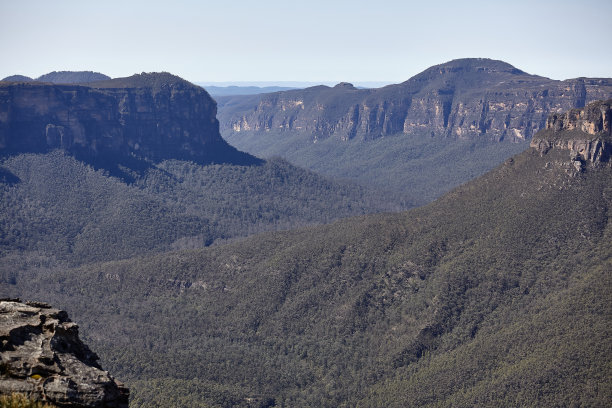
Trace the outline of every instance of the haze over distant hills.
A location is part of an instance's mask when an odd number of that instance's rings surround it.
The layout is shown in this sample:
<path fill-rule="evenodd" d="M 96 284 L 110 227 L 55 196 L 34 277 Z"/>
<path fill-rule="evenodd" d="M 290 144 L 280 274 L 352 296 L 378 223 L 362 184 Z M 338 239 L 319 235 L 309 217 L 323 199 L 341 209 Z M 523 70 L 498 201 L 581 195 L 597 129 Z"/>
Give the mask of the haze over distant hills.
<path fill-rule="evenodd" d="M 234 82 L 196 83 L 203 87 L 215 98 L 227 96 L 248 95 L 277 92 L 304 88 L 332 83 L 325 81 L 319 83 L 311 82 L 290 82 L 280 81 L 278 82 Z M 390 84 L 387 82 L 361 82 L 355 85 L 359 89 L 369 88 L 374 88 Z"/>
<path fill-rule="evenodd" d="M 294 164 L 331 176 L 341 177 L 365 184 L 381 186 L 403 194 L 411 202 L 424 204 L 457 185 L 479 175 L 524 149 L 535 132 L 544 127 L 547 116 L 552 113 L 583 106 L 590 101 L 612 97 L 612 78 L 582 78 L 558 81 L 526 73 L 505 62 L 479 58 L 456 60 L 434 66 L 402 83 L 375 89 L 359 89 L 347 83 L 259 95 L 234 97 L 218 97 L 220 127 L 223 137 L 235 146 L 260 157 L 282 156 Z"/>
<path fill-rule="evenodd" d="M 334 81 L 325 80 L 321 81 L 242 81 L 226 81 L 218 82 L 220 81 L 208 82 L 194 82 L 203 87 L 211 86 L 224 87 L 229 87 L 233 86 L 242 87 L 249 87 L 251 86 L 263 88 L 276 86 L 281 87 L 285 87 L 295 89 L 301 89 L 314 86 L 323 85 L 332 86 L 340 81 Z M 376 88 L 388 85 L 394 83 L 391 81 L 356 81 L 355 86 L 363 88 Z"/>
<path fill-rule="evenodd" d="M 257 94 L 283 91 L 295 89 L 297 88 L 293 87 L 267 86 L 264 87 L 250 86 L 206 86 L 202 85 L 212 97 L 223 96 L 248 95 L 253 95 Z"/>
<path fill-rule="evenodd" d="M 45 74 L 35 79 L 21 75 L 13 75 L 2 79 L 2 81 L 9 82 L 31 82 L 35 81 L 40 82 L 47 82 L 61 84 L 67 84 L 84 83 L 96 81 L 101 81 L 111 79 L 109 76 L 96 72 L 90 71 L 54 71 L 50 73 Z"/>
<path fill-rule="evenodd" d="M 38 261 L 0 283 L 9 295 L 40 299 L 69 310 L 88 336 L 87 342 L 100 353 L 103 364 L 131 387 L 133 407 L 167 406 L 190 407 L 202 404 L 224 407 L 314 406 L 319 407 L 606 406 L 612 397 L 612 347 L 609 336 L 612 296 L 612 229 L 609 216 L 612 206 L 612 99 L 550 116 L 545 129 L 532 137 L 531 147 L 478 178 L 457 188 L 431 204 L 407 212 L 356 217 L 321 226 L 260 235 L 226 245 L 81 266 L 73 269 L 48 267 Z"/>

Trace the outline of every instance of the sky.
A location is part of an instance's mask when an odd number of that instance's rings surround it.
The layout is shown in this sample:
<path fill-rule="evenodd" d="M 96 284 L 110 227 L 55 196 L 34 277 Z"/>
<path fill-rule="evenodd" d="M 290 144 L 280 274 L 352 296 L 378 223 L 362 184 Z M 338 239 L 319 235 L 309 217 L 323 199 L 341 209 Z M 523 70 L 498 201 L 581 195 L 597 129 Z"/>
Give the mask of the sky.
<path fill-rule="evenodd" d="M 198 83 L 230 82 L 271 84 L 286 81 L 318 82 L 389 83 L 402 82 L 431 66 L 458 58 L 481 57 L 503 60 L 526 72 L 556 79 L 580 77 L 612 77 L 612 53 L 610 47 L 612 36 L 612 0 L 489 0 L 485 1 L 315 0 L 215 0 L 132 1 L 36 0 L 0 0 L 0 78 L 15 74 L 37 77 L 50 71 L 85 70 L 101 72 L 112 77 L 122 77 L 142 72 L 167 71 Z"/>

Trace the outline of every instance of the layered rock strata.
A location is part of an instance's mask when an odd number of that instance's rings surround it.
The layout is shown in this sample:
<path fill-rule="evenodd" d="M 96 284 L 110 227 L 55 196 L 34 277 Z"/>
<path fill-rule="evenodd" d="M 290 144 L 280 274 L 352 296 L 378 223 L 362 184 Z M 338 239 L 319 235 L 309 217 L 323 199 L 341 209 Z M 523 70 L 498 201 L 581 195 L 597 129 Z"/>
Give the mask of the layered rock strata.
<path fill-rule="evenodd" d="M 529 140 L 539 129 L 544 128 L 548 114 L 583 106 L 590 101 L 612 97 L 612 79 L 582 78 L 558 81 L 526 73 L 504 62 L 485 59 L 461 59 L 432 67 L 403 83 L 376 89 L 357 89 L 344 82 L 332 88 L 324 86 L 284 92 L 223 100 L 219 114 L 222 133 L 228 137 L 231 133 L 266 131 L 307 133 L 314 140 L 334 137 L 341 140 L 358 139 L 371 139 L 396 134 L 413 134 L 420 133 L 465 139 L 484 138 L 494 140 Z"/>
<path fill-rule="evenodd" d="M 549 117 L 546 124 L 546 129 L 536 134 L 533 138 L 530 145 L 542 155 L 547 154 L 551 149 L 564 150 L 568 151 L 571 160 L 576 170 L 582 170 L 587 166 L 593 166 L 612 165 L 610 158 L 612 154 L 612 99 L 605 101 L 596 101 L 581 109 L 574 109 L 561 114 L 554 114 Z"/>
<path fill-rule="evenodd" d="M 144 74 L 83 85 L 64 85 L 35 83 L 0 82 L 0 153 L 25 152 L 42 152 L 53 149 L 60 149 L 90 157 L 136 157 L 156 161 L 167 159 L 184 159 L 202 163 L 217 162 L 255 162 L 254 158 L 231 147 L 220 137 L 215 101 L 201 88 L 170 74 Z"/>
<path fill-rule="evenodd" d="M 17 300 L 1 300 L 0 305 L 0 394 L 21 393 L 34 400 L 49 402 L 60 407 L 83 408 L 128 408 L 129 390 L 116 380 L 99 366 L 97 355 L 81 342 L 78 335 L 78 326 L 69 319 L 66 312 L 52 308 L 44 303 L 32 302 L 23 303 Z"/>

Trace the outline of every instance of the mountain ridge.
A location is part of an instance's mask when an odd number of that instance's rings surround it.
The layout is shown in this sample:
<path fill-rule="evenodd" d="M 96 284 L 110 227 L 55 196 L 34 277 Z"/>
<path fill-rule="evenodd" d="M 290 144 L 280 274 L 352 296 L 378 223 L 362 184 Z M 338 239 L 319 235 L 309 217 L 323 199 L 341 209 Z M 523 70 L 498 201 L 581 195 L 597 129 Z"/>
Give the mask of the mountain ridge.
<path fill-rule="evenodd" d="M 508 158 L 528 147 L 533 134 L 546 126 L 547 115 L 579 107 L 592 100 L 604 100 L 612 97 L 612 78 L 580 78 L 558 81 L 526 73 L 502 61 L 486 59 L 460 59 L 430 67 L 405 82 L 376 89 L 358 90 L 343 86 L 333 87 L 324 86 L 254 96 L 218 98 L 220 128 L 224 138 L 234 146 L 262 158 L 280 156 L 294 164 L 328 176 L 346 179 L 367 186 L 374 186 L 402 194 L 406 200 L 422 206 L 459 185 L 494 168 Z"/>
<path fill-rule="evenodd" d="M 327 222 L 340 217 L 403 207 L 403 202 L 390 195 L 378 196 L 361 186 L 328 179 L 280 160 L 264 161 L 237 150 L 226 143 L 219 134 L 215 102 L 204 89 L 167 72 L 141 74 L 82 85 L 1 82 L 0 87 L 0 223 L 2 230 L 0 242 L 1 271 L 10 282 L 11 268 L 20 269 L 33 258 L 44 259 L 45 263 L 77 265 L 86 262 L 112 260 L 173 249 L 202 247 L 263 231 Z"/>
<path fill-rule="evenodd" d="M 567 149 L 554 147 L 544 152 L 531 147 L 478 178 L 459 187 L 432 203 L 403 213 L 370 215 L 341 220 L 329 225 L 259 235 L 226 245 L 89 265 L 73 269 L 42 269 L 18 275 L 7 289 L 16 295 L 40 298 L 67 307 L 85 326 L 104 363 L 129 383 L 135 406 L 193 406 L 203 401 L 214 406 L 355 406 L 359 407 L 442 406 L 604 405 L 612 395 L 610 377 L 611 348 L 608 336 L 612 258 L 610 213 L 612 168 L 606 164 L 575 169 Z M 594 137 L 574 128 L 566 135 L 576 141 Z M 63 281 L 64 289 L 48 284 Z"/>
<path fill-rule="evenodd" d="M 90 71 L 54 71 L 39 77 L 34 81 L 43 82 L 49 82 L 59 84 L 75 84 L 93 82 L 93 81 L 110 80 L 110 77 L 102 73 Z"/>
<path fill-rule="evenodd" d="M 116 160 L 129 167 L 130 161 L 139 160 L 158 162 L 165 159 L 187 159 L 202 163 L 258 164 L 262 161 L 237 150 L 226 143 L 219 133 L 215 102 L 205 90 L 169 73 L 144 73 L 125 78 L 119 78 L 85 84 L 48 84 L 35 82 L 25 83 L 1 82 L 0 87 L 0 155 L 23 152 L 42 152 L 57 148 L 65 150 L 95 162 L 113 165 Z"/>
<path fill-rule="evenodd" d="M 299 91 L 288 91 L 241 99 L 240 105 L 222 104 L 219 116 L 222 131 L 228 140 L 237 141 L 239 132 L 260 131 L 304 131 L 312 141 L 332 137 L 345 141 L 357 138 L 376 138 L 400 133 L 409 134 L 423 131 L 430 134 L 467 139 L 479 137 L 494 140 L 527 140 L 546 123 L 547 114 L 583 106 L 590 101 L 609 98 L 612 94 L 612 79 L 582 78 L 558 81 L 526 73 L 502 61 L 479 58 L 458 59 L 431 67 L 402 83 L 372 90 L 362 90 L 350 97 L 327 87 L 314 87 Z"/>
<path fill-rule="evenodd" d="M 49 73 L 42 75 L 35 79 L 22 75 L 12 75 L 4 78 L 0 81 L 11 82 L 44 82 L 60 84 L 76 84 L 111 79 L 110 77 L 99 72 L 87 71 L 54 71 Z"/>

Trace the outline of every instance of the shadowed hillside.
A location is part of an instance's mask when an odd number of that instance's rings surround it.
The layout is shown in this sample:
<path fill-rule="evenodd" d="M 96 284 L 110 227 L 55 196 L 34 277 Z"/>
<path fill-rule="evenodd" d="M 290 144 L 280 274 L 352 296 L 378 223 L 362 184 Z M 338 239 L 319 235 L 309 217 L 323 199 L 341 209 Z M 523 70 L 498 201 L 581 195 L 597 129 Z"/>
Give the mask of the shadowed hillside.
<path fill-rule="evenodd" d="M 51 301 L 69 310 L 91 336 L 87 341 L 99 351 L 105 366 L 127 381 L 133 393 L 132 406 L 193 406 L 203 401 L 212 406 L 364 406 L 604 406 L 612 398 L 611 345 L 608 336 L 611 312 L 612 232 L 609 221 L 612 198 L 610 107 L 610 101 L 560 119 L 551 119 L 549 130 L 535 137 L 534 146 L 481 177 L 458 188 L 430 205 L 403 213 L 357 217 L 314 228 L 259 235 L 228 245 L 83 266 L 77 269 L 29 268 L 2 287 L 12 294 Z M 599 146 L 598 155 L 583 146 Z"/>
<path fill-rule="evenodd" d="M 171 160 L 152 165 L 140 174 L 129 170 L 132 182 L 128 183 L 101 170 L 97 170 L 60 150 L 44 154 L 20 154 L 0 160 L 0 242 L 0 270 L 11 274 L 32 264 L 66 263 L 74 265 L 92 261 L 111 260 L 173 249 L 204 247 L 216 241 L 246 236 L 254 233 L 328 222 L 341 217 L 393 209 L 384 196 L 373 197 L 372 192 L 350 184 L 331 181 L 306 170 L 299 169 L 281 160 L 272 160 L 257 166 L 211 165 L 203 166 L 192 162 Z"/>
<path fill-rule="evenodd" d="M 328 222 L 342 217 L 401 208 L 407 205 L 390 195 L 379 194 L 349 183 L 332 181 L 278 159 L 265 162 L 228 145 L 219 135 L 215 102 L 205 90 L 169 73 L 144 74 L 79 85 L 2 82 L 0 92 L 0 253 L 9 282 L 16 272 L 33 264 L 56 265 L 77 265 L 87 262 L 119 259 L 174 249 L 195 248 L 260 232 Z"/>

